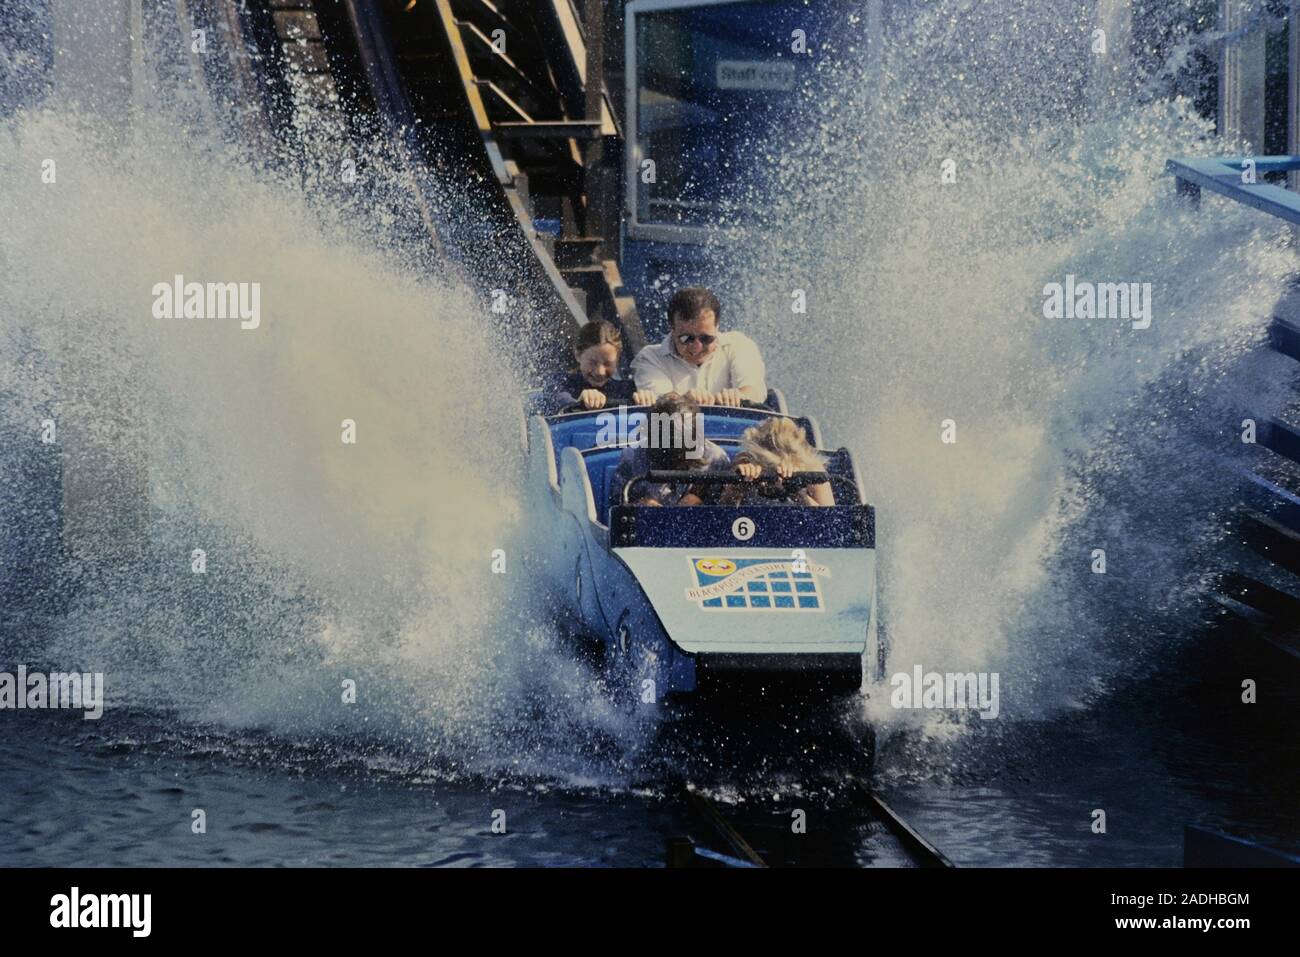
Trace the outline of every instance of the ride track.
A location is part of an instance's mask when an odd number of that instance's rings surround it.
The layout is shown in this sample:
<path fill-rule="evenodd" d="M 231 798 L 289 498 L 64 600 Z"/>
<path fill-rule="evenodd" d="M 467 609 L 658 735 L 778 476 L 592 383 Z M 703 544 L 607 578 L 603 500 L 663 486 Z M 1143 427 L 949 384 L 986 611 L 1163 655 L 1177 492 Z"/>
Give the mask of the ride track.
<path fill-rule="evenodd" d="M 925 868 L 954 868 L 954 864 L 860 779 L 850 779 L 850 789 L 858 819 L 853 826 L 867 828 L 867 845 L 854 849 L 854 861 L 843 860 L 843 848 L 830 848 L 809 838 L 807 831 L 797 831 L 791 820 L 774 811 L 764 814 L 732 807 L 686 784 L 680 785 L 675 800 L 680 804 L 688 829 L 687 834 L 668 838 L 666 853 L 668 868 L 756 868 L 861 864 L 862 851 L 869 853 L 872 864 Z"/>

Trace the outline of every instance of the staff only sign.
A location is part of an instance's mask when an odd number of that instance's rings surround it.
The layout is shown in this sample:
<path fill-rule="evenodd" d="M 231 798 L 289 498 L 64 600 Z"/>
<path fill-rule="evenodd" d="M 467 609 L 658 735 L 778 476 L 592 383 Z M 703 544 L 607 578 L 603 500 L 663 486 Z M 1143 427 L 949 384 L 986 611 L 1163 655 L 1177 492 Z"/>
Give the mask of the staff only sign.
<path fill-rule="evenodd" d="M 717 64 L 717 85 L 719 89 L 790 91 L 795 85 L 796 70 L 793 63 L 774 61 L 749 61 L 719 60 Z"/>

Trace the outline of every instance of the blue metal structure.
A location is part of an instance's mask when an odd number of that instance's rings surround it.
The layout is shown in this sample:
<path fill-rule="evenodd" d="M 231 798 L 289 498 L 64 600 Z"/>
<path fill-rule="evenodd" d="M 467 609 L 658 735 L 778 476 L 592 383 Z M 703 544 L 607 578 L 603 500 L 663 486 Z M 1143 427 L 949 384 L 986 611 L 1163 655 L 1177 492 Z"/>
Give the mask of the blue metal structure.
<path fill-rule="evenodd" d="M 880 0 L 634 0 L 625 9 L 625 211 L 619 260 L 624 284 L 636 299 L 647 336 L 651 341 L 666 330 L 665 304 L 679 286 L 701 284 L 713 287 L 727 304 L 732 280 L 734 245 L 745 229 L 764 228 L 774 206 L 775 177 L 782 158 L 795 154 L 824 93 L 820 60 L 835 43 L 850 43 L 852 26 L 869 33 L 879 21 Z"/>
<path fill-rule="evenodd" d="M 1300 156 L 1282 156 L 1257 157 L 1235 156 L 1212 158 L 1174 158 L 1166 161 L 1166 170 L 1175 175 L 1179 194 L 1198 201 L 1201 189 L 1207 189 L 1295 224 L 1300 224 L 1300 196 L 1276 185 L 1259 181 L 1265 174 L 1300 170 Z"/>
<path fill-rule="evenodd" d="M 1252 410 L 1251 417 L 1257 425 L 1256 444 L 1279 458 L 1271 462 L 1267 456 L 1243 471 L 1236 520 L 1243 552 L 1236 557 L 1237 570 L 1222 576 L 1216 600 L 1270 643 L 1293 657 L 1300 657 L 1300 642 L 1296 639 L 1294 623 L 1300 613 L 1300 494 L 1284 486 L 1283 474 L 1272 467 L 1281 459 L 1300 464 L 1300 430 L 1265 410 Z M 1165 168 L 1175 176 L 1179 194 L 1198 204 L 1203 188 L 1291 223 L 1300 225 L 1300 196 L 1278 185 L 1260 181 L 1265 175 L 1300 170 L 1300 156 L 1283 155 L 1259 157 L 1171 158 Z M 1269 330 L 1269 346 L 1300 362 L 1300 293 L 1294 287 L 1275 307 Z"/>

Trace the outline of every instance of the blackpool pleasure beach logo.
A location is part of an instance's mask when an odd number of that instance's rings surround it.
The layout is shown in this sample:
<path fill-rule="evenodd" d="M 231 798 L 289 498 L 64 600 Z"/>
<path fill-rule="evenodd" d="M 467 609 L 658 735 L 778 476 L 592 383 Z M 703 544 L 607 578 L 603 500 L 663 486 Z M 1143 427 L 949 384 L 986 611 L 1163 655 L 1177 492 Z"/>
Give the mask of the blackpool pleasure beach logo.
<path fill-rule="evenodd" d="M 796 560 L 786 556 L 733 558 L 710 556 L 688 558 L 694 585 L 686 589 L 686 598 L 705 610 L 726 611 L 817 612 L 824 611 L 824 600 L 820 587 L 820 578 L 830 578 L 831 572 L 827 566 L 804 560 Z"/>

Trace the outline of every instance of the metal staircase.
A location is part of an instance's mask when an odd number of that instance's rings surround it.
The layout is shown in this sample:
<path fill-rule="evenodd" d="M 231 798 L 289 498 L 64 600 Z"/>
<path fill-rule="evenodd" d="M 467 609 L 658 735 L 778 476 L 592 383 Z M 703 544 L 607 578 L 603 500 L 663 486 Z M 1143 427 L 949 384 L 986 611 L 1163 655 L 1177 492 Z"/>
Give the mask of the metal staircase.
<path fill-rule="evenodd" d="M 633 298 L 624 292 L 617 257 L 619 223 L 618 184 L 623 140 L 603 84 L 603 1 L 589 0 L 583 15 L 567 0 L 387 0 L 381 2 L 396 73 L 403 78 L 417 121 L 436 130 L 440 126 L 473 124 L 486 176 L 494 182 L 515 225 L 571 319 L 569 331 L 588 318 L 605 318 L 621 326 L 631 355 L 645 343 Z M 463 132 L 455 141 L 465 147 Z"/>
<path fill-rule="evenodd" d="M 242 36 L 250 48 L 242 79 L 279 139 L 300 154 L 309 146 L 326 170 L 354 155 L 350 138 L 380 134 L 401 167 L 418 228 L 435 254 L 479 294 L 503 333 L 519 347 L 524 368 L 551 369 L 566 361 L 571 335 L 589 318 L 607 318 L 621 328 L 630 358 L 645 342 L 635 302 L 624 289 L 619 265 L 620 183 L 623 144 L 616 111 L 603 87 L 605 29 L 620 30 L 622 21 L 605 21 L 606 0 L 585 0 L 581 11 L 568 0 L 194 0 L 227 23 L 233 47 Z M 259 150 L 273 153 L 262 136 Z"/>

